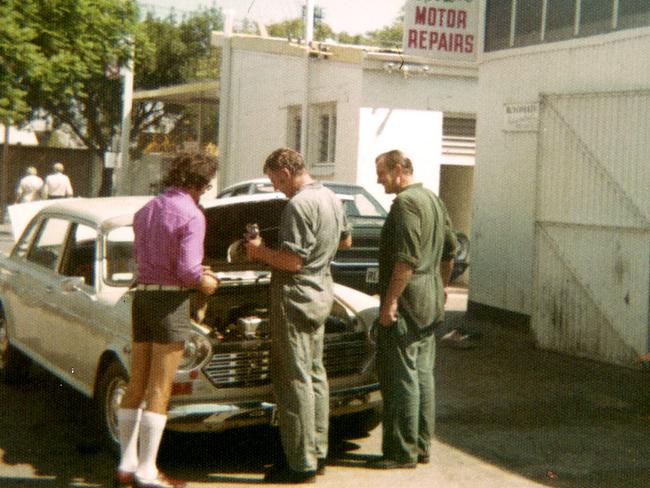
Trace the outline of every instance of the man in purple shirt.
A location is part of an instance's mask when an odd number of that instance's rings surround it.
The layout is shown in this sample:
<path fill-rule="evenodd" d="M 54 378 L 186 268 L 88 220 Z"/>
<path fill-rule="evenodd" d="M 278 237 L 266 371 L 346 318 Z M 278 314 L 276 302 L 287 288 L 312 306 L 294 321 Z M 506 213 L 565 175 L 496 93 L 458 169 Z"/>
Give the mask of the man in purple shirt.
<path fill-rule="evenodd" d="M 174 377 L 183 355 L 185 337 L 190 328 L 190 292 L 197 290 L 206 295 L 214 294 L 218 283 L 212 275 L 204 273 L 202 265 L 206 224 L 204 215 L 198 206 L 199 196 L 208 189 L 217 169 L 216 158 L 199 153 L 185 154 L 176 157 L 168 174 L 163 182 L 167 190 L 144 206 L 134 216 L 134 249 L 138 272 L 136 289 L 132 307 L 133 338 L 130 381 L 117 413 L 121 452 L 121 460 L 116 473 L 114 485 L 119 487 L 134 486 L 141 488 L 178 488 L 184 486 L 184 482 L 169 479 L 157 469 L 156 460 L 161 439 L 167 419 L 167 409 Z"/>

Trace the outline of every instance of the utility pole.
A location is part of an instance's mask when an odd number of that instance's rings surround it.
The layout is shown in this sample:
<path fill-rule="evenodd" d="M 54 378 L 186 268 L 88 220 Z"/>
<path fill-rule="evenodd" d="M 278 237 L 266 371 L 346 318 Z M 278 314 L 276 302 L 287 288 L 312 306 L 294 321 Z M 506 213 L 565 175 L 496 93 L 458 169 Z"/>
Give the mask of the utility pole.
<path fill-rule="evenodd" d="M 314 9 L 314 0 L 306 0 L 305 16 L 304 21 L 305 47 L 304 89 L 304 93 L 301 120 L 301 152 L 307 162 L 309 153 L 308 142 L 309 123 L 308 119 L 309 113 L 309 96 L 310 74 L 310 63 L 309 65 L 311 43 L 313 39 Z"/>
<path fill-rule="evenodd" d="M 0 223 L 5 223 L 5 218 L 6 208 L 8 204 L 8 193 L 9 185 L 7 180 L 8 178 L 8 161 L 9 143 L 10 127 L 11 123 L 7 118 L 4 122 L 4 133 L 2 159 L 0 169 Z"/>

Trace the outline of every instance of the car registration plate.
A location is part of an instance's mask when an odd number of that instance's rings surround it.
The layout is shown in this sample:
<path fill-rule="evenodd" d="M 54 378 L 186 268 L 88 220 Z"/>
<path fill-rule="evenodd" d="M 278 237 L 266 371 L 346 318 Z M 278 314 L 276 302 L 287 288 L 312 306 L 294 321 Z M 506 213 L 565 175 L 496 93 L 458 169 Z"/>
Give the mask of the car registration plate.
<path fill-rule="evenodd" d="M 376 267 L 368 267 L 366 273 L 366 283 L 378 283 L 379 277 L 378 272 L 378 268 Z"/>

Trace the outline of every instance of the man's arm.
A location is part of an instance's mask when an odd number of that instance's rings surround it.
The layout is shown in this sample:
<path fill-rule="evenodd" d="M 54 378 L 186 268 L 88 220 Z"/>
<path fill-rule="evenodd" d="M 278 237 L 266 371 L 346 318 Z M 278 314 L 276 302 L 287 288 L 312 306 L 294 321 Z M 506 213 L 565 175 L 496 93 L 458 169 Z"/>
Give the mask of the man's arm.
<path fill-rule="evenodd" d="M 395 264 L 387 290 L 383 298 L 379 316 L 379 324 L 386 327 L 392 325 L 397 319 L 398 300 L 408 284 L 413 274 L 413 269 L 410 265 L 403 261 L 398 260 Z"/>
<path fill-rule="evenodd" d="M 257 237 L 258 238 L 245 241 L 244 244 L 248 257 L 261 261 L 275 269 L 290 272 L 297 272 L 302 269 L 304 262 L 301 256 L 295 253 L 285 249 L 274 249 L 266 247 L 262 242 L 261 238 Z"/>
<path fill-rule="evenodd" d="M 345 232 L 341 234 L 341 237 L 339 242 L 338 249 L 350 249 L 352 246 L 352 234 L 349 232 Z"/>

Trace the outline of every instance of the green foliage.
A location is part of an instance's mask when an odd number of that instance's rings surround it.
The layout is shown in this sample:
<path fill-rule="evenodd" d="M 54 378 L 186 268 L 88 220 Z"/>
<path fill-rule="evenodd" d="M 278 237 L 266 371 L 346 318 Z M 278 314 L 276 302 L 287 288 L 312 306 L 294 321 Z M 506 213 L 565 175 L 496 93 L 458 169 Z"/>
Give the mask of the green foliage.
<path fill-rule="evenodd" d="M 37 37 L 37 29 L 29 20 L 33 15 L 34 9 L 32 4 L 18 0 L 7 0 L 0 3 L 0 57 L 0 121 L 6 121 L 20 122 L 28 116 L 30 108 L 26 100 L 28 86 L 31 78 L 42 76 L 45 66 L 45 58 L 32 42 Z"/>
<path fill-rule="evenodd" d="M 267 27 L 268 34 L 273 37 L 294 38 L 292 39 L 304 38 L 304 20 L 301 18 L 297 18 L 293 19 L 288 19 L 278 23 L 272 24 Z M 323 41 L 337 38 L 330 26 L 322 22 L 316 24 L 314 31 L 314 41 Z"/>

